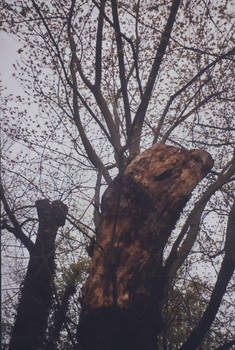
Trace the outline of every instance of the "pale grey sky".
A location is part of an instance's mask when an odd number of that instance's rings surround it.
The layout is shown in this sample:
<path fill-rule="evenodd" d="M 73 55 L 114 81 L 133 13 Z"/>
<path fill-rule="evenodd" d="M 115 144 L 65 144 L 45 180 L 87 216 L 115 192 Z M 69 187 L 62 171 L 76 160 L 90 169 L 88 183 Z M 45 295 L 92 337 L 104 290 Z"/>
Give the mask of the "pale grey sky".
<path fill-rule="evenodd" d="M 7 87 L 8 93 L 11 93 L 16 94 L 21 91 L 22 93 L 22 90 L 19 85 L 17 81 L 12 75 L 14 70 L 12 64 L 17 62 L 17 51 L 20 47 L 20 45 L 16 38 L 12 37 L 14 36 L 9 34 L 3 31 L 0 31 L 0 80 L 2 81 L 2 85 Z"/>

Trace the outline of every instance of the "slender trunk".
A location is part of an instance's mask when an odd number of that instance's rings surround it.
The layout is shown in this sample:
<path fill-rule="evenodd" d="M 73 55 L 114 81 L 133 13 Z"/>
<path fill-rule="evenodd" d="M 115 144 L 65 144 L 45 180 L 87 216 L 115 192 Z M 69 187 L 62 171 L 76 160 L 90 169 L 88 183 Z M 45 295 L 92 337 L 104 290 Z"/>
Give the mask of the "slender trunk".
<path fill-rule="evenodd" d="M 38 200 L 36 204 L 39 220 L 39 227 L 36 241 L 34 246 L 30 253 L 30 257 L 27 272 L 21 289 L 21 293 L 15 322 L 12 333 L 9 350 L 38 350 L 42 346 L 46 328 L 52 299 L 53 285 L 52 285 L 55 267 L 55 239 L 59 227 L 64 225 L 67 212 L 67 208 L 61 201 L 55 201 L 51 204 L 46 200 Z"/>

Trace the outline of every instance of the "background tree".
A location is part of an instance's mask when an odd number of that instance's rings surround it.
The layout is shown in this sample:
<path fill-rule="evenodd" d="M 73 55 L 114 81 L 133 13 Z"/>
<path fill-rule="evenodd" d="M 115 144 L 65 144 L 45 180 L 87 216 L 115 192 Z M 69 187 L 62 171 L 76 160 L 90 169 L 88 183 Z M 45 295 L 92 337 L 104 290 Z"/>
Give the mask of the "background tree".
<path fill-rule="evenodd" d="M 218 5 L 211 1 L 161 1 L 156 6 L 144 1 L 117 2 L 99 1 L 69 2 L 13 1 L 2 4 L 2 29 L 16 35 L 22 43 L 16 74 L 25 89 L 25 96 L 11 96 L 2 106 L 4 117 L 3 132 L 7 139 L 3 161 L 3 189 L 9 210 L 3 213 L 5 236 L 12 234 L 12 213 L 25 236 L 35 242 L 36 236 L 33 202 L 41 198 L 61 200 L 69 206 L 68 227 L 58 235 L 56 262 L 64 266 L 76 260 L 81 239 L 75 231 L 93 234 L 100 224 L 100 199 L 105 189 L 117 174 L 122 175 L 136 155 L 157 142 L 183 148 L 198 148 L 208 151 L 215 159 L 214 168 L 194 192 L 164 249 L 165 268 L 167 279 L 165 283 L 162 304 L 167 300 L 168 291 L 174 281 L 192 279 L 199 273 L 202 281 L 210 279 L 212 288 L 203 316 L 194 326 L 196 330 L 190 335 L 190 326 L 184 340 L 192 349 L 197 347 L 208 330 L 204 327 L 205 323 L 210 327 L 227 287 L 227 293 L 223 300 L 228 303 L 232 296 L 229 282 L 234 266 L 231 207 L 234 199 L 234 171 L 232 101 L 232 58 L 234 51 L 232 44 L 231 3 L 224 1 Z M 60 249 L 65 241 L 70 250 L 60 253 Z M 230 315 L 224 311 L 222 306 L 224 326 Z M 187 284 L 179 283 L 180 289 L 183 294 Z M 232 339 L 227 328 L 226 335 L 228 341 Z M 7 239 L 3 237 L 3 241 L 10 249 Z M 17 248 L 17 256 L 23 251 Z"/>

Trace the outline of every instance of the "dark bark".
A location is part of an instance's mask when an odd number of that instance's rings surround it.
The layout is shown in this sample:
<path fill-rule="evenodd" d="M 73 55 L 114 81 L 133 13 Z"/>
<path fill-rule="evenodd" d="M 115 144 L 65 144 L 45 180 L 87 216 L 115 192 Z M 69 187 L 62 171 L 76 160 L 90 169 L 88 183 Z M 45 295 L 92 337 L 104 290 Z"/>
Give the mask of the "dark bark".
<path fill-rule="evenodd" d="M 161 301 L 163 297 L 163 288 L 165 277 L 163 273 L 162 256 L 165 245 L 179 216 L 193 189 L 202 178 L 206 175 L 213 165 L 212 159 L 205 151 L 188 151 L 160 144 L 156 144 L 151 148 L 135 158 L 129 165 L 122 174 L 118 175 L 105 192 L 102 201 L 102 214 L 89 277 L 83 289 L 84 294 L 82 312 L 80 320 L 79 341 L 84 350 L 93 349 L 99 350 L 156 349 L 156 337 L 162 326 L 161 321 Z"/>
<path fill-rule="evenodd" d="M 42 345 L 45 334 L 52 299 L 53 287 L 53 281 L 55 266 L 54 257 L 55 259 L 55 239 L 59 227 L 64 225 L 68 207 L 59 201 L 55 201 L 50 204 L 48 200 L 39 200 L 35 203 L 37 209 L 39 221 L 39 227 L 35 244 L 33 249 L 31 249 L 29 262 L 25 279 L 21 288 L 21 294 L 15 322 L 12 333 L 9 350 L 38 350 Z"/>
<path fill-rule="evenodd" d="M 103 0 L 101 3 L 99 15 L 98 20 L 98 24 L 96 38 L 96 49 L 95 68 L 95 87 L 96 85 L 99 89 L 100 88 L 102 77 L 102 53 L 103 33 L 104 13 L 105 5 L 105 1 L 107 0 Z"/>
<path fill-rule="evenodd" d="M 46 340 L 45 350 L 56 350 L 57 348 L 57 343 L 60 337 L 60 334 L 63 326 L 66 320 L 66 313 L 67 315 L 69 301 L 72 296 L 76 291 L 75 283 L 76 282 L 72 281 L 66 285 L 61 301 L 57 306 L 52 322 L 53 322 L 52 326 L 49 330 L 49 334 L 47 342 Z"/>

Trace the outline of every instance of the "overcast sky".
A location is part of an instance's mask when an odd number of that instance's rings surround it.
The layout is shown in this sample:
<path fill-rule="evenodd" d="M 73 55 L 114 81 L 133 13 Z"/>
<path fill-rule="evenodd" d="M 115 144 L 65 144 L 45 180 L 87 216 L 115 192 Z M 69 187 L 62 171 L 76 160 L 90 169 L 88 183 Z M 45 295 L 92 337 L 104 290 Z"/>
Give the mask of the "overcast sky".
<path fill-rule="evenodd" d="M 17 57 L 17 50 L 19 49 L 20 45 L 17 41 L 17 39 L 3 31 L 0 31 L 0 52 L 1 50 L 0 59 L 0 80 L 2 81 L 2 85 L 7 87 L 9 93 L 12 93 L 17 94 L 17 91 L 20 91 L 20 87 L 16 80 L 12 75 L 13 71 L 14 71 L 12 66 L 14 62 L 15 63 L 16 63 Z"/>

